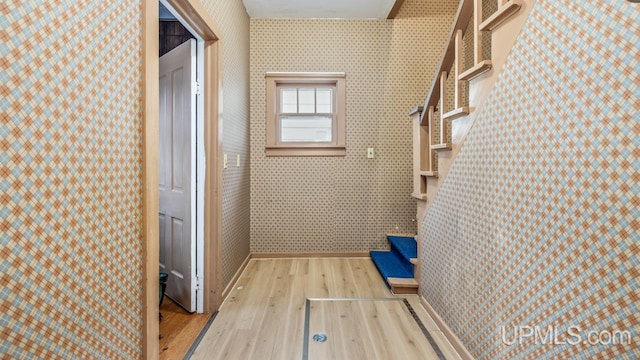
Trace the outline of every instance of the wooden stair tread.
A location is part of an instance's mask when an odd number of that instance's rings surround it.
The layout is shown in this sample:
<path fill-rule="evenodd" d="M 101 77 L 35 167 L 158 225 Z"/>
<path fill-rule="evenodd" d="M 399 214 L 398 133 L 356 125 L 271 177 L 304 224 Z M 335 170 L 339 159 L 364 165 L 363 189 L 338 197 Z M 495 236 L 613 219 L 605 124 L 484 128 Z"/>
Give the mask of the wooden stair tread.
<path fill-rule="evenodd" d="M 490 60 L 484 60 L 474 66 L 461 74 L 460 75 L 460 79 L 463 80 L 470 80 L 492 69 L 492 64 Z"/>
<path fill-rule="evenodd" d="M 420 175 L 422 176 L 429 177 L 433 177 L 437 178 L 438 176 L 438 172 L 436 171 L 420 171 Z"/>
<path fill-rule="evenodd" d="M 427 194 L 425 193 L 412 193 L 411 196 L 416 199 L 426 201 L 427 199 Z"/>
<path fill-rule="evenodd" d="M 390 286 L 393 293 L 396 294 L 417 294 L 418 292 L 419 285 L 415 278 L 399 278 L 387 277 L 387 282 Z"/>
<path fill-rule="evenodd" d="M 414 279 L 416 278 L 402 278 L 388 277 L 387 280 L 390 285 L 394 286 L 413 287 L 417 288 L 418 286 L 418 282 Z"/>
<path fill-rule="evenodd" d="M 491 31 L 496 28 L 515 13 L 518 12 L 521 7 L 521 0 L 510 0 L 499 8 L 496 12 L 479 25 L 479 29 L 482 31 Z"/>
<path fill-rule="evenodd" d="M 418 259 L 416 258 L 411 258 L 410 261 L 413 265 L 417 265 L 418 263 Z"/>
<path fill-rule="evenodd" d="M 453 110 L 446 113 L 441 116 L 445 119 L 451 119 L 451 120 L 465 116 L 469 114 L 469 107 L 462 107 Z"/>
<path fill-rule="evenodd" d="M 434 150 L 438 151 L 447 150 L 451 150 L 452 146 L 452 144 L 450 143 L 440 143 L 442 144 L 431 145 L 431 149 Z"/>

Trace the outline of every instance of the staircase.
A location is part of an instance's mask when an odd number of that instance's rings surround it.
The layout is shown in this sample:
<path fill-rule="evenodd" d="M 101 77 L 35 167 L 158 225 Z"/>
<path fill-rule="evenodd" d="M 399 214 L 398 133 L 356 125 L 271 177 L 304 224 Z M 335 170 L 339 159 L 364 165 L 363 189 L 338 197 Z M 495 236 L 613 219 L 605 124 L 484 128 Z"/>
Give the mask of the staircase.
<path fill-rule="evenodd" d="M 441 160 L 452 160 L 453 156 L 449 153 L 453 151 L 456 144 L 460 145 L 475 117 L 469 114 L 478 108 L 470 105 L 476 105 L 483 100 L 489 92 L 487 87 L 477 86 L 473 101 L 469 99 L 474 80 L 478 78 L 482 81 L 491 77 L 496 78 L 495 74 L 486 74 L 494 68 L 491 47 L 492 33 L 485 33 L 495 29 L 518 11 L 522 5 L 521 0 L 462 0 L 451 31 L 448 44 L 424 105 L 411 110 L 409 115 L 413 118 L 414 162 L 414 189 L 412 196 L 421 201 L 428 201 L 434 197 L 439 183 L 436 179 L 442 178 L 449 166 L 441 166 Z M 490 7 L 491 16 L 483 19 L 483 4 Z M 456 127 L 455 119 L 466 118 L 472 121 L 463 121 L 455 132 L 452 128 Z M 431 189 L 426 185 L 431 182 L 433 184 Z"/>
<path fill-rule="evenodd" d="M 371 250 L 370 253 L 371 258 L 387 284 L 394 294 L 417 294 L 418 287 L 418 283 L 414 277 L 414 267 L 417 262 L 417 244 L 416 240 L 413 236 L 395 235 L 386 235 L 391 247 L 391 251 L 383 251 Z"/>
<path fill-rule="evenodd" d="M 442 59 L 423 106 L 416 107 L 409 112 L 413 123 L 413 172 L 414 186 L 411 196 L 417 199 L 417 236 L 388 236 L 392 251 L 371 251 L 371 256 L 386 282 L 394 293 L 416 293 L 419 279 L 419 258 L 423 231 L 421 227 L 428 205 L 435 197 L 468 131 L 477 117 L 478 111 L 491 89 L 535 0 L 461 0 Z M 411 238 L 413 253 L 401 252 L 402 244 L 395 238 L 401 238 L 408 244 Z M 492 41 L 497 41 L 500 47 L 492 46 Z"/>

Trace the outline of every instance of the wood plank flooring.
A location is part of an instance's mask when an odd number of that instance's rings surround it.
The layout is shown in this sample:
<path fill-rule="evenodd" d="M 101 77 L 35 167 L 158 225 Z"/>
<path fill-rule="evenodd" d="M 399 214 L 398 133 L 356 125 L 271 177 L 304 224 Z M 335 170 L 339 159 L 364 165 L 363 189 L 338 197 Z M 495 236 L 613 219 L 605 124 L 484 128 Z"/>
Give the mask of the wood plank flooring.
<path fill-rule="evenodd" d="M 426 339 L 420 328 L 409 312 L 402 300 L 372 300 L 368 299 L 356 300 L 314 300 L 310 301 L 309 334 L 312 338 L 316 334 L 325 334 L 329 337 L 326 342 L 320 343 L 312 340 L 308 342 L 308 359 L 320 360 L 324 359 L 383 360 L 396 358 L 401 359 L 438 359 L 438 355 Z"/>
<path fill-rule="evenodd" d="M 389 291 L 369 258 L 296 258 L 290 259 L 252 259 L 221 308 L 218 314 L 193 355 L 192 359 L 301 359 L 303 355 L 306 298 L 395 298 L 393 294 Z M 332 305 L 334 301 L 314 302 L 315 305 L 322 303 L 324 315 L 320 315 L 315 309 L 310 320 L 310 328 L 324 321 L 324 328 L 331 329 L 330 340 L 336 338 L 348 339 L 363 350 L 361 358 L 366 359 L 373 349 L 364 350 L 365 346 L 376 343 L 384 348 L 376 350 L 391 357 L 377 357 L 381 359 L 410 359 L 414 351 L 403 348 L 410 341 L 419 349 L 420 359 L 437 359 L 426 337 L 415 326 L 414 320 L 400 306 L 405 306 L 402 301 L 376 301 L 366 304 L 362 301 L 352 300 L 340 305 Z M 453 349 L 419 303 L 418 296 L 404 295 L 412 306 L 447 359 L 459 359 Z M 385 335 L 381 328 L 390 322 L 395 322 L 390 331 L 397 337 L 410 340 L 400 340 L 393 350 L 380 337 Z M 346 344 L 332 347 L 348 351 L 332 350 L 330 359 L 354 359 L 360 352 L 353 352 Z M 314 349 L 309 345 L 309 359 L 319 359 Z M 327 311 L 333 306 L 338 306 L 331 316 Z M 361 336 L 345 335 L 358 330 Z M 339 317 L 351 314 L 349 319 Z"/>
<path fill-rule="evenodd" d="M 165 297 L 160 308 L 163 317 L 159 325 L 160 333 L 163 337 L 159 340 L 160 360 L 164 360 L 183 359 L 196 338 L 204 327 L 211 314 L 190 314 L 176 304 L 169 298 Z"/>

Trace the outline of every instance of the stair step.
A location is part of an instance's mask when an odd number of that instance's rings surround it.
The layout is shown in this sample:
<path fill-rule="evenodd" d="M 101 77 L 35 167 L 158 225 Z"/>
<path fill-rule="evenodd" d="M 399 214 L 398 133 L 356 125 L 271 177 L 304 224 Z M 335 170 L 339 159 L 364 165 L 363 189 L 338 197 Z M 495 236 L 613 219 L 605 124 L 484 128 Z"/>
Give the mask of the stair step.
<path fill-rule="evenodd" d="M 392 251 L 397 251 L 404 261 L 410 264 L 412 258 L 417 258 L 417 243 L 413 237 L 387 236 L 387 240 L 388 239 L 391 245 Z"/>
<path fill-rule="evenodd" d="M 452 148 L 452 144 L 450 143 L 443 143 L 441 144 L 431 145 L 431 149 L 437 151 L 451 150 Z"/>
<path fill-rule="evenodd" d="M 371 258 L 378 270 L 389 287 L 391 287 L 386 278 L 413 278 L 413 266 L 402 259 L 399 256 L 396 252 L 388 251 L 380 251 L 372 250 L 370 253 Z"/>
<path fill-rule="evenodd" d="M 492 64 L 490 60 L 484 60 L 474 66 L 461 74 L 460 75 L 460 80 L 470 80 L 492 69 Z"/>
<path fill-rule="evenodd" d="M 438 172 L 436 171 L 420 171 L 420 175 L 422 176 L 429 177 L 433 177 L 437 178 L 438 176 Z"/>
<path fill-rule="evenodd" d="M 469 111 L 469 107 L 462 107 L 448 112 L 442 115 L 443 119 L 449 119 L 451 120 L 468 115 L 470 110 Z"/>
<path fill-rule="evenodd" d="M 522 5 L 520 0 L 511 0 L 504 4 L 500 6 L 498 10 L 491 16 L 483 22 L 480 25 L 479 29 L 482 31 L 491 31 L 496 28 L 511 16 L 517 12 L 518 12 Z"/>
<path fill-rule="evenodd" d="M 399 233 L 386 233 L 385 236 L 386 237 L 392 236 L 397 237 L 410 237 L 415 239 L 415 234 L 413 233 L 403 233 L 397 232 Z"/>
<path fill-rule="evenodd" d="M 417 294 L 418 290 L 418 282 L 413 278 L 400 278 L 390 277 L 386 279 L 388 284 L 389 284 L 391 289 L 394 294 Z"/>

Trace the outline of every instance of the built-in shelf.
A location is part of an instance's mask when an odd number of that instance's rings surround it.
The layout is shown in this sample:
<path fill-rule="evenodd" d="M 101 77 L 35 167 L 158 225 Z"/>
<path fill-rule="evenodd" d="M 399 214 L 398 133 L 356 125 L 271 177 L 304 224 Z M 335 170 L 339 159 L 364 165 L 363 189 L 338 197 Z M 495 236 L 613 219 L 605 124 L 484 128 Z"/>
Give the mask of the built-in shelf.
<path fill-rule="evenodd" d="M 483 60 L 471 68 L 461 74 L 460 75 L 460 80 L 470 80 L 492 69 L 492 64 L 490 60 Z"/>
<path fill-rule="evenodd" d="M 514 14 L 520 10 L 521 6 L 521 0 L 510 0 L 499 8 L 496 12 L 483 22 L 480 25 L 479 29 L 482 31 L 492 31 L 500 25 L 506 20 Z"/>
<path fill-rule="evenodd" d="M 452 148 L 452 144 L 450 143 L 441 143 L 443 144 L 432 145 L 431 148 L 433 150 L 438 151 L 451 150 Z"/>
<path fill-rule="evenodd" d="M 411 196 L 419 200 L 426 201 L 427 199 L 427 194 L 425 193 L 412 193 Z"/>
<path fill-rule="evenodd" d="M 438 176 L 438 172 L 436 171 L 420 171 L 420 175 L 422 176 L 429 177 L 433 177 L 437 178 Z"/>
<path fill-rule="evenodd" d="M 442 118 L 452 120 L 461 117 L 465 116 L 469 114 L 469 107 L 461 107 L 443 114 Z"/>

